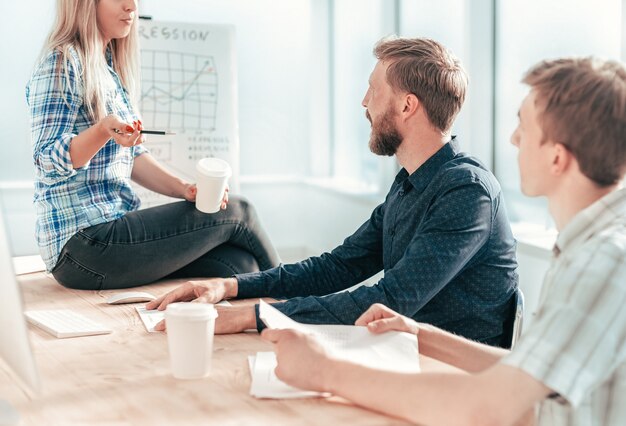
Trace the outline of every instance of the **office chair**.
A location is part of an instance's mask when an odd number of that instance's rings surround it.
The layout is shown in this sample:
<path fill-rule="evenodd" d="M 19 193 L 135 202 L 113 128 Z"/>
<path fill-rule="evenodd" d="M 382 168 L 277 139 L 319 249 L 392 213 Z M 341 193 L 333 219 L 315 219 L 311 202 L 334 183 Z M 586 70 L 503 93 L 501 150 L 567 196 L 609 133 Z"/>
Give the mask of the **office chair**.
<path fill-rule="evenodd" d="M 513 348 L 515 344 L 519 339 L 521 335 L 522 331 L 523 322 L 524 304 L 524 297 L 523 293 L 519 287 L 518 287 L 516 291 L 516 301 L 515 314 L 512 332 L 511 344 L 511 348 Z"/>
<path fill-rule="evenodd" d="M 505 321 L 504 326 L 505 333 L 508 333 L 507 339 L 504 339 L 505 342 L 510 343 L 508 347 L 512 349 L 515 344 L 519 339 L 521 335 L 523 323 L 524 299 L 523 293 L 519 287 L 516 290 L 514 297 L 514 302 L 511 308 L 511 313 L 508 319 Z"/>

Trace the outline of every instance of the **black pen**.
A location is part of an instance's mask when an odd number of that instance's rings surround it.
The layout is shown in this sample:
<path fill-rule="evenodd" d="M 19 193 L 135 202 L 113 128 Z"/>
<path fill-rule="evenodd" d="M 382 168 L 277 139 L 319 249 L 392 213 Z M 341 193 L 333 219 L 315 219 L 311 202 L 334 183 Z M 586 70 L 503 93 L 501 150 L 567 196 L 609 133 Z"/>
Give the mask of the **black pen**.
<path fill-rule="evenodd" d="M 158 130 L 140 130 L 141 135 L 142 134 L 163 135 L 173 135 L 177 134 L 175 132 Z M 125 133 L 117 129 L 113 129 L 114 132 L 118 134 L 132 134 L 132 132 L 127 132 Z"/>
<path fill-rule="evenodd" d="M 142 134 L 161 135 L 175 135 L 176 133 L 171 131 L 165 130 L 166 131 L 158 130 L 140 130 L 141 135 Z"/>

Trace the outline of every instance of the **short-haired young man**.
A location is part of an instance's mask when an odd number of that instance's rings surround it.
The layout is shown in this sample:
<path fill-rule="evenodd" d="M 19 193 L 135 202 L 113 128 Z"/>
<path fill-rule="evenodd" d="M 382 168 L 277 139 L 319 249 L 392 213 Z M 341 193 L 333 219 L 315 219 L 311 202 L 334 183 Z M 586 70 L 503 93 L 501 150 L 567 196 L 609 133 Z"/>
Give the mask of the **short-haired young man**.
<path fill-rule="evenodd" d="M 393 329 L 419 334 L 420 352 L 466 370 L 472 374 L 396 374 L 374 370 L 331 359 L 312 338 L 287 330 L 265 330 L 263 336 L 276 344 L 278 363 L 276 376 L 295 386 L 335 393 L 366 407 L 428 425 L 507 425 L 533 419 L 535 407 L 538 423 L 548 425 L 625 425 L 626 418 L 626 189 L 620 187 L 626 168 L 626 70 L 621 63 L 584 58 L 555 60 L 539 63 L 526 74 L 524 81 L 532 88 L 520 107 L 518 127 L 511 142 L 518 147 L 522 190 L 529 196 L 547 196 L 551 214 L 559 230 L 551 266 L 545 277 L 538 310 L 533 322 L 511 352 L 479 344 L 404 317 L 381 305 L 374 305 L 356 322 L 377 333 Z"/>

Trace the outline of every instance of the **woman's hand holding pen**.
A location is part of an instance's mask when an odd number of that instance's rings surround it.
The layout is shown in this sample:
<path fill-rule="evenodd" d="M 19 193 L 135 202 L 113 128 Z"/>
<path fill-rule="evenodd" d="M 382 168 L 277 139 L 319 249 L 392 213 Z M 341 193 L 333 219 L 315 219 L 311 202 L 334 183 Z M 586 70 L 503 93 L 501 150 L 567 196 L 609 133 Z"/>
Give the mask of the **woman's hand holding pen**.
<path fill-rule="evenodd" d="M 130 147 L 141 144 L 145 141 L 145 137 L 140 133 L 143 128 L 141 121 L 133 121 L 132 125 L 121 120 L 118 116 L 111 114 L 102 119 L 98 124 L 103 131 L 107 133 L 108 137 L 113 140 L 118 144 L 125 147 Z"/>
<path fill-rule="evenodd" d="M 70 147 L 70 155 L 73 168 L 76 169 L 85 166 L 99 151 L 104 146 L 112 139 L 121 146 L 130 147 L 141 144 L 145 140 L 141 133 L 143 127 L 140 121 L 133 122 L 132 125 L 121 120 L 118 116 L 111 114 L 102 119 L 92 126 L 81 132 L 73 138 Z"/>

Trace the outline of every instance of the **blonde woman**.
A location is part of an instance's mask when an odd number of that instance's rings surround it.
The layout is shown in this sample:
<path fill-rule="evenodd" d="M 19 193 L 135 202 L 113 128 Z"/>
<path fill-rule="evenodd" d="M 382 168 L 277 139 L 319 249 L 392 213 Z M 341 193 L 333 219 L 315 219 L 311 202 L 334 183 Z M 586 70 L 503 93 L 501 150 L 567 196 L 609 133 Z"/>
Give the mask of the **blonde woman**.
<path fill-rule="evenodd" d="M 196 193 L 196 186 L 173 175 L 157 163 L 143 145 L 142 124 L 134 100 L 138 93 L 137 0 L 57 0 L 57 21 L 50 34 L 42 58 L 28 84 L 26 94 L 30 112 L 36 182 L 34 201 L 37 213 L 37 240 L 47 268 L 63 286 L 82 289 L 107 289 L 139 286 L 168 276 L 185 277 L 226 276 L 277 266 L 279 260 L 251 205 L 244 200 L 224 197 L 221 212 L 209 215 L 197 211 L 193 203 Z M 157 193 L 187 200 L 138 211 L 140 201 L 129 184 L 131 180 Z"/>

